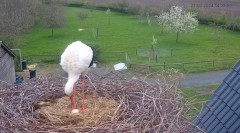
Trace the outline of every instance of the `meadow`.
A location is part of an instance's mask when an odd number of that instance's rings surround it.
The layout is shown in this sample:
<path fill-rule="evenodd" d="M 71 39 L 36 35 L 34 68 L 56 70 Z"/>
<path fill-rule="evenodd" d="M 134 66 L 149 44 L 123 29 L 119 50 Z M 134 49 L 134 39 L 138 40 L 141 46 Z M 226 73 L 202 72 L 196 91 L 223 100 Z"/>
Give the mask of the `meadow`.
<path fill-rule="evenodd" d="M 125 61 L 125 56 L 121 53 L 127 53 L 130 63 L 137 64 L 148 64 L 153 65 L 165 63 L 175 63 L 199 61 L 213 60 L 231 58 L 239 58 L 240 56 L 239 49 L 240 51 L 240 34 L 239 32 L 222 29 L 217 29 L 217 28 L 205 25 L 199 25 L 193 34 L 180 34 L 179 40 L 179 44 L 175 44 L 176 34 L 167 32 L 163 30 L 163 34 L 161 28 L 156 22 L 155 18 L 151 18 L 151 26 L 149 26 L 146 18 L 139 19 L 136 15 L 119 13 L 112 11 L 110 15 L 107 15 L 105 10 L 97 10 L 91 11 L 87 9 L 74 7 L 65 7 L 66 25 L 60 29 L 54 29 L 54 33 L 52 37 L 51 33 L 51 29 L 44 29 L 39 25 L 37 24 L 25 33 L 22 37 L 23 42 L 21 46 L 24 58 L 31 55 L 38 55 L 61 54 L 68 44 L 74 41 L 78 40 L 91 45 L 99 47 L 101 52 L 99 56 L 101 61 L 107 63 L 116 63 L 120 61 Z M 151 47 L 152 38 L 153 34 L 157 40 L 157 44 L 154 46 L 156 50 L 161 51 L 172 49 L 173 53 L 173 56 L 159 56 L 157 64 L 154 59 L 150 59 L 147 57 L 142 57 L 136 56 L 136 49 L 142 48 L 148 51 Z M 88 17 L 84 21 L 80 21 L 76 15 L 80 12 L 88 13 Z M 79 31 L 79 29 L 83 29 L 83 31 Z"/>
<path fill-rule="evenodd" d="M 84 0 L 80 1 L 74 0 L 70 0 L 72 1 L 65 1 L 68 3 L 83 4 L 88 6 L 89 7 L 98 6 L 96 7 L 112 8 L 118 10 L 122 12 L 129 12 L 142 15 L 143 12 L 148 12 L 149 14 L 153 14 L 155 15 L 167 10 L 173 5 L 176 5 L 181 6 L 185 9 L 190 11 L 194 10 L 198 12 L 198 19 L 201 20 L 201 23 L 207 24 L 212 22 L 227 26 L 228 28 L 237 30 L 236 29 L 237 27 L 238 31 L 240 26 L 238 23 L 240 22 L 239 11 L 240 13 L 240 2 L 237 0 L 182 0 L 147 0 L 149 1 L 143 0 L 100 0 L 102 1 L 96 0 Z"/>

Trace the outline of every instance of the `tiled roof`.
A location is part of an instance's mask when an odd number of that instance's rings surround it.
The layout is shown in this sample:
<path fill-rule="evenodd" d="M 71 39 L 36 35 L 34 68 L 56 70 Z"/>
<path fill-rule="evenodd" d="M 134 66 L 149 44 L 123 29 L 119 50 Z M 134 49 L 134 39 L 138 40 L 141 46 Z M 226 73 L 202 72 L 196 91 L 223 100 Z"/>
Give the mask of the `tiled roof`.
<path fill-rule="evenodd" d="M 202 110 L 199 114 L 194 120 L 193 123 L 199 127 L 204 131 L 208 133 L 240 133 L 240 61 L 238 61 L 238 62 L 232 69 L 232 70 L 226 77 L 223 81 L 221 85 L 218 87 L 214 93 L 206 103 Z"/>

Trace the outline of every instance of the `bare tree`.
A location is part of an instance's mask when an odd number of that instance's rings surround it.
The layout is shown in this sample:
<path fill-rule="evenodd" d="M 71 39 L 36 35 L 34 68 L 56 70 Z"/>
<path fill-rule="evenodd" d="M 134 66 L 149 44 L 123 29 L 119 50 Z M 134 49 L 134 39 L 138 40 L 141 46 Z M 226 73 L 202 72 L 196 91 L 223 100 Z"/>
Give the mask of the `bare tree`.
<path fill-rule="evenodd" d="M 78 13 L 78 17 L 82 23 L 88 16 L 88 13 L 83 11 L 81 11 Z"/>
<path fill-rule="evenodd" d="M 232 15 L 230 17 L 229 15 L 226 21 L 226 26 L 232 30 L 236 30 L 240 29 L 240 17 L 236 17 Z"/>
<path fill-rule="evenodd" d="M 52 29 L 52 37 L 53 35 L 53 30 L 56 28 L 60 28 L 64 26 L 65 24 L 64 9 L 62 5 L 57 1 L 53 0 L 45 0 L 43 3 L 41 14 L 41 20 L 44 27 Z"/>
<path fill-rule="evenodd" d="M 214 29 L 213 34 L 212 32 L 213 38 L 214 39 L 216 46 L 215 44 L 215 48 L 211 51 L 214 53 L 217 53 L 221 50 L 223 50 L 223 46 L 222 46 L 224 39 L 224 35 L 223 37 L 222 32 L 223 28 L 225 28 L 227 27 L 223 25 L 219 25 L 215 23 L 211 23 L 210 26 L 212 26 Z"/>
<path fill-rule="evenodd" d="M 17 36 L 33 25 L 34 19 L 32 8 L 30 8 L 31 5 L 29 4 L 30 0 L 0 0 L 0 36 L 4 37 L 5 38 L 9 38 L 6 40 L 10 42 L 7 43 L 12 45 L 9 47 L 14 47 L 13 45 L 17 42 L 13 41 L 15 40 Z"/>
<path fill-rule="evenodd" d="M 117 2 L 117 7 L 120 11 L 121 12 L 126 12 L 128 5 L 129 5 L 128 0 L 122 0 Z"/>
<path fill-rule="evenodd" d="M 95 10 L 96 10 L 96 4 L 95 3 L 90 1 L 86 1 L 84 4 L 86 8 L 90 10 L 91 12 Z"/>

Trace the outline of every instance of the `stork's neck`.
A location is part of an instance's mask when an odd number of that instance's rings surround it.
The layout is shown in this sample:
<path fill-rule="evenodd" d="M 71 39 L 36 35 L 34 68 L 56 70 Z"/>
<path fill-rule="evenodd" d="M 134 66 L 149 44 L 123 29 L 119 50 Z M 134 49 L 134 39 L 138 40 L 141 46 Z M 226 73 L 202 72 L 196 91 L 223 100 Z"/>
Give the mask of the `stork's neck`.
<path fill-rule="evenodd" d="M 65 92 L 67 95 L 71 95 L 72 91 L 73 91 L 74 83 L 78 80 L 79 76 L 75 75 L 70 75 L 69 73 L 67 84 L 66 82 L 65 88 Z"/>

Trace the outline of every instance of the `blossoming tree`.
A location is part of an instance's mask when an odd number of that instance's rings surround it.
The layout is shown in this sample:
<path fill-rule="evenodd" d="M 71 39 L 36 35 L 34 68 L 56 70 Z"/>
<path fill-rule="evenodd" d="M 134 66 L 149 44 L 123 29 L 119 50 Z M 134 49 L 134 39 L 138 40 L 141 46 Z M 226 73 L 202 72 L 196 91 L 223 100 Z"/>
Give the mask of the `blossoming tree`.
<path fill-rule="evenodd" d="M 189 33 L 194 32 L 196 28 L 198 25 L 198 21 L 196 18 L 196 13 L 188 12 L 185 11 L 181 8 L 183 7 L 176 6 L 172 6 L 169 11 L 170 12 L 163 12 L 161 15 L 157 16 L 158 21 L 161 26 L 168 31 L 171 31 L 176 33 L 176 43 L 178 43 L 179 34 L 182 33 Z"/>

